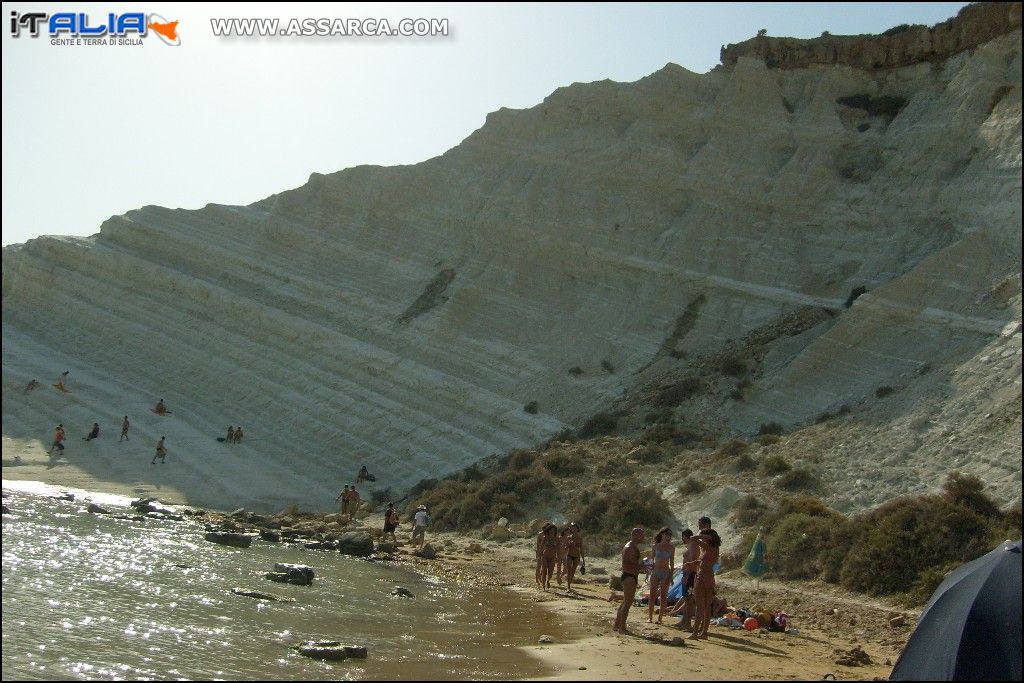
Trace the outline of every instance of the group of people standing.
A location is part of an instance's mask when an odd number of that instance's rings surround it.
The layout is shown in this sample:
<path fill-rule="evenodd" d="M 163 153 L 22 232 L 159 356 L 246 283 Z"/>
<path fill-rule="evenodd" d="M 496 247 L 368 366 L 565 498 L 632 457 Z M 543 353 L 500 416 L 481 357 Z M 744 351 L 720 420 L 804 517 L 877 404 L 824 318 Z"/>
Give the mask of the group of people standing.
<path fill-rule="evenodd" d="M 224 440 L 225 443 L 229 443 L 236 444 L 240 443 L 243 436 L 243 431 L 241 426 L 235 427 L 233 425 L 229 425 L 226 436 Z"/>
<path fill-rule="evenodd" d="M 360 501 L 360 495 L 354 485 L 346 485 L 343 490 L 336 499 L 336 502 L 341 501 L 341 514 L 354 515 L 358 509 Z"/>
<path fill-rule="evenodd" d="M 672 541 L 673 531 L 666 526 L 657 532 L 646 562 L 642 559 L 645 530 L 639 526 L 632 530 L 630 541 L 624 546 L 621 557 L 623 598 L 616 615 L 613 631 L 626 634 L 626 620 L 637 590 L 640 573 L 649 573 L 650 592 L 648 598 L 648 621 L 653 623 L 655 606 L 658 605 L 658 624 L 666 613 L 681 617 L 680 626 L 692 633 L 690 639 L 707 639 L 715 590 L 715 570 L 719 562 L 721 538 L 712 527 L 710 517 L 699 518 L 697 535 L 687 528 L 681 535 L 685 545 L 682 560 L 682 597 L 670 608 L 667 598 L 668 590 L 673 580 L 676 548 Z"/>
<path fill-rule="evenodd" d="M 572 592 L 572 582 L 578 569 L 585 574 L 585 559 L 581 532 L 575 522 L 569 523 L 560 532 L 556 524 L 547 522 L 542 527 L 536 538 L 536 565 L 535 582 L 545 590 L 550 590 L 551 578 L 555 575 L 557 582 L 560 586 L 564 575 L 566 579 L 567 590 Z"/>

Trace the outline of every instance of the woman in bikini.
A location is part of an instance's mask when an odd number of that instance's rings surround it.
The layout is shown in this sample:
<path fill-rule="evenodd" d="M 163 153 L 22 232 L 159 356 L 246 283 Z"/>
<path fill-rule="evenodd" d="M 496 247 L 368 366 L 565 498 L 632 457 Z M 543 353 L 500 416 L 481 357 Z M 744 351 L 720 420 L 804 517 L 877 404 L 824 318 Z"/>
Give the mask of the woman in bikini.
<path fill-rule="evenodd" d="M 568 525 L 569 534 L 566 538 L 566 562 L 567 590 L 572 591 L 572 584 L 578 567 L 584 559 L 583 550 L 582 537 L 577 524 L 574 522 Z"/>
<path fill-rule="evenodd" d="M 694 598 L 695 614 L 693 634 L 690 639 L 707 639 L 711 615 L 711 605 L 714 598 L 715 586 L 714 565 L 718 562 L 720 551 L 721 539 L 715 530 L 709 528 L 704 530 L 692 539 L 700 550 L 699 567 L 696 574 L 694 585 Z"/>
<path fill-rule="evenodd" d="M 566 537 L 569 532 L 569 527 L 565 526 L 559 534 L 559 543 L 556 561 L 557 584 L 561 585 L 563 581 L 562 577 L 566 572 L 566 544 L 567 540 Z"/>
<path fill-rule="evenodd" d="M 554 573 L 559 544 L 558 530 L 556 525 L 550 523 L 545 529 L 541 547 L 542 551 L 542 585 L 545 591 L 550 589 L 550 581 Z"/>
<path fill-rule="evenodd" d="M 649 615 L 648 623 L 653 623 L 654 604 L 660 600 L 659 616 L 657 623 L 663 623 L 663 616 L 667 609 L 667 591 L 671 583 L 674 564 L 674 554 L 675 548 L 671 541 L 672 533 L 671 528 L 663 527 L 655 536 L 653 548 L 653 556 L 654 562 L 650 578 L 650 591 L 648 599 Z"/>

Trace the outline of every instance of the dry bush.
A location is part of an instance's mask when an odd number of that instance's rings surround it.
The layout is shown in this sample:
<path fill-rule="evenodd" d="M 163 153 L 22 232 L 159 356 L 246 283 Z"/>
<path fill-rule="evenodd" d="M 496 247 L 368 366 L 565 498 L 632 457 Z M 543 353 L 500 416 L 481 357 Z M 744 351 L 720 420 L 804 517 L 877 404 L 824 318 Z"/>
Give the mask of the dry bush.
<path fill-rule="evenodd" d="M 580 429 L 578 433 L 580 438 L 587 438 L 610 434 L 615 431 L 617 424 L 617 418 L 606 412 L 599 412 L 589 419 Z"/>
<path fill-rule="evenodd" d="M 779 477 L 776 483 L 780 488 L 790 491 L 802 490 L 814 488 L 818 485 L 818 479 L 813 473 L 804 468 L 796 468 L 787 471 Z"/>

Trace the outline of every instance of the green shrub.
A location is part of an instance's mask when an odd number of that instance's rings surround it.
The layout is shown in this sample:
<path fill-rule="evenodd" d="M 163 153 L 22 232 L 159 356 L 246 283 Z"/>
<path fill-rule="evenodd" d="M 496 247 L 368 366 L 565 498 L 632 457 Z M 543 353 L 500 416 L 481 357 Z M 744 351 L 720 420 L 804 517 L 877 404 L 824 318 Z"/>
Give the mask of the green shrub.
<path fill-rule="evenodd" d="M 702 385 L 699 379 L 691 376 L 662 387 L 655 400 L 656 405 L 664 407 L 675 407 L 701 390 Z"/>
<path fill-rule="evenodd" d="M 786 578 L 795 579 L 806 579 L 817 578 L 823 569 L 821 550 L 828 545 L 834 527 L 842 522 L 823 517 L 796 513 L 784 517 L 774 525 L 765 542 L 771 557 L 771 566 L 773 571 Z"/>
<path fill-rule="evenodd" d="M 958 563 L 949 563 L 942 566 L 932 567 L 922 570 L 918 575 L 913 585 L 906 593 L 901 601 L 907 606 L 912 607 L 924 606 L 949 572 L 957 567 Z"/>
<path fill-rule="evenodd" d="M 511 469 L 524 469 L 533 464 L 539 454 L 535 451 L 521 450 L 514 450 L 510 455 L 508 460 L 507 467 Z"/>
<path fill-rule="evenodd" d="M 718 448 L 716 455 L 723 457 L 734 457 L 747 452 L 750 448 L 749 444 L 739 439 L 731 439 Z"/>
<path fill-rule="evenodd" d="M 984 493 L 985 483 L 977 476 L 956 472 L 949 474 L 943 485 L 943 493 L 946 498 L 953 503 L 962 505 L 985 517 L 998 517 L 1001 513 L 995 502 Z"/>
<path fill-rule="evenodd" d="M 874 594 L 892 594 L 910 591 L 923 570 L 953 562 L 963 563 L 987 553 L 995 544 L 985 518 L 964 506 L 953 503 L 941 496 L 922 496 L 893 501 L 856 519 L 861 529 L 850 548 L 840 574 L 840 582 L 849 589 Z"/>
<path fill-rule="evenodd" d="M 883 398 L 890 395 L 894 393 L 894 389 L 889 386 L 879 386 L 875 391 L 875 396 L 878 398 Z"/>
<path fill-rule="evenodd" d="M 735 502 L 732 507 L 732 513 L 737 525 L 744 527 L 754 526 L 758 523 L 765 512 L 765 506 L 755 495 L 746 495 Z"/>
<path fill-rule="evenodd" d="M 759 428 L 758 435 L 769 435 L 780 436 L 783 432 L 783 427 L 779 424 L 775 422 L 768 423 L 762 423 Z"/>
<path fill-rule="evenodd" d="M 736 471 L 748 471 L 753 469 L 756 467 L 756 463 L 749 453 L 745 452 L 739 455 L 733 462 L 733 465 Z"/>
<path fill-rule="evenodd" d="M 480 481 L 486 478 L 487 475 L 480 469 L 478 465 L 474 464 L 467 467 L 460 473 L 459 478 L 464 482 L 469 482 Z"/>
<path fill-rule="evenodd" d="M 377 505 L 394 500 L 392 489 L 389 487 L 385 487 L 387 488 L 374 490 L 371 494 L 371 501 Z"/>
<path fill-rule="evenodd" d="M 654 425 L 645 430 L 640 440 L 644 443 L 661 443 L 669 441 L 680 446 L 685 446 L 700 440 L 701 435 L 695 431 L 687 427 L 681 427 L 670 424 L 663 423 Z"/>
<path fill-rule="evenodd" d="M 582 438 L 587 438 L 609 434 L 615 431 L 617 424 L 617 418 L 605 412 L 599 412 L 588 420 L 579 430 L 579 436 Z"/>
<path fill-rule="evenodd" d="M 651 464 L 657 464 L 670 459 L 671 455 L 668 449 L 664 448 L 656 444 L 649 444 L 641 447 L 633 453 L 633 457 L 641 462 Z"/>
<path fill-rule="evenodd" d="M 537 401 L 534 400 L 524 405 L 523 410 L 530 414 L 537 414 L 539 409 Z"/>
<path fill-rule="evenodd" d="M 485 503 L 489 503 L 494 496 L 498 494 L 513 493 L 520 478 L 517 472 L 506 471 L 495 475 L 481 484 L 478 493 Z"/>
<path fill-rule="evenodd" d="M 818 481 L 814 474 L 805 468 L 796 468 L 788 471 L 781 475 L 776 483 L 779 487 L 790 491 L 807 489 L 815 487 Z"/>
<path fill-rule="evenodd" d="M 781 456 L 777 455 L 769 455 L 762 459 L 760 465 L 760 471 L 764 474 L 770 476 L 781 474 L 790 470 L 791 466 L 787 460 Z"/>
<path fill-rule="evenodd" d="M 620 457 L 616 456 L 611 456 L 599 465 L 596 470 L 598 474 L 604 477 L 615 477 L 625 475 L 631 473 L 632 467 Z"/>
<path fill-rule="evenodd" d="M 727 355 L 720 360 L 719 369 L 723 375 L 740 378 L 746 374 L 748 369 L 746 364 L 742 359 L 735 355 Z"/>
<path fill-rule="evenodd" d="M 613 366 L 610 362 L 606 360 L 602 360 L 601 365 L 604 370 L 610 374 L 614 374 L 615 370 Z"/>
<path fill-rule="evenodd" d="M 578 376 L 583 374 L 582 368 L 578 366 L 574 366 L 568 369 L 568 373 L 574 376 Z"/>
<path fill-rule="evenodd" d="M 630 530 L 635 526 L 641 526 L 649 529 L 658 528 L 670 519 L 671 514 L 666 502 L 662 497 L 658 489 L 633 482 L 624 485 L 620 485 L 604 490 L 587 490 L 582 492 L 573 510 L 572 517 L 578 521 L 583 531 L 612 539 L 619 546 L 627 540 Z"/>
<path fill-rule="evenodd" d="M 764 435 L 759 435 L 754 438 L 754 441 L 763 446 L 767 446 L 776 444 L 781 441 L 781 437 L 777 435 L 773 434 L 762 434 Z"/>
<path fill-rule="evenodd" d="M 578 475 L 583 473 L 587 470 L 585 465 L 578 456 L 563 452 L 545 456 L 542 461 L 543 465 L 553 474 L 560 477 L 568 477 Z"/>
<path fill-rule="evenodd" d="M 529 500 L 547 492 L 554 490 L 555 486 L 555 481 L 545 469 L 541 468 L 537 468 L 520 476 L 515 486 L 515 494 L 522 500 Z"/>

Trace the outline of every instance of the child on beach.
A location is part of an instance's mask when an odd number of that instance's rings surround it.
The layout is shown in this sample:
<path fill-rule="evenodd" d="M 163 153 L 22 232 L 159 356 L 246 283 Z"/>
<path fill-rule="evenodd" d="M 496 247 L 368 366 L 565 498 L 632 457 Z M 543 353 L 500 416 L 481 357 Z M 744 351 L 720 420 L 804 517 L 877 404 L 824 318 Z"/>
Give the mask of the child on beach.
<path fill-rule="evenodd" d="M 129 420 L 127 415 L 125 415 L 121 426 L 121 433 L 119 441 L 128 439 L 128 433 L 130 426 Z"/>

